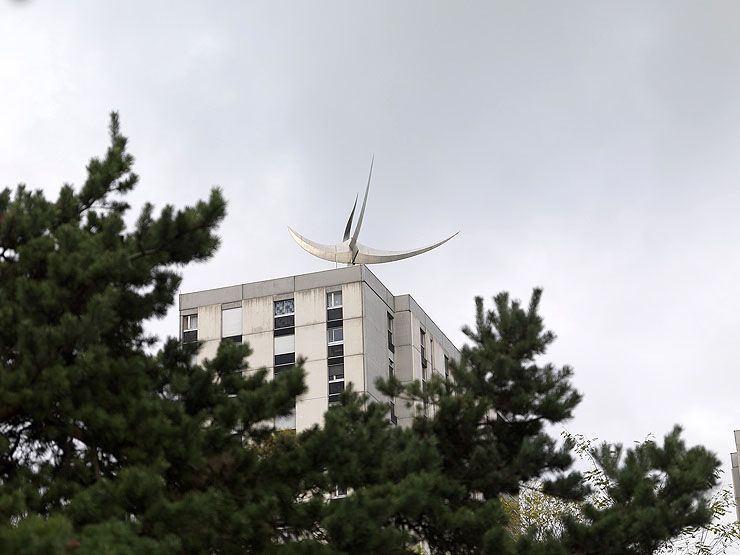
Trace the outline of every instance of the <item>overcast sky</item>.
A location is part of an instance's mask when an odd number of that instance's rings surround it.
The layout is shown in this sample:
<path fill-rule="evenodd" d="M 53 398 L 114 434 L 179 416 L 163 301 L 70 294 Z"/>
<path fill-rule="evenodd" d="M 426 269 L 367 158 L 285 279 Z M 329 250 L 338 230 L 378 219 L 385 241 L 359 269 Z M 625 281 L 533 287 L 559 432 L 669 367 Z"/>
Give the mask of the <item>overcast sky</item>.
<path fill-rule="evenodd" d="M 740 428 L 740 374 L 738 370 L 740 246 L 740 5 L 736 2 L 589 2 L 217 2 L 125 2 L 35 0 L 0 3 L 0 187 L 24 183 L 54 195 L 63 182 L 81 183 L 88 158 L 105 151 L 108 111 L 119 110 L 142 181 L 132 201 L 183 206 L 205 197 L 213 184 L 223 188 L 230 210 L 221 231 L 222 247 L 210 262 L 184 268 L 183 292 L 332 268 L 295 246 L 286 230 L 287 224 L 320 243 L 339 241 L 355 195 L 364 188 L 371 154 L 375 154 L 374 176 L 361 241 L 379 249 L 404 249 L 428 243 L 460 230 L 461 234 L 441 248 L 417 258 L 371 269 L 396 294 L 410 293 L 456 344 L 462 344 L 461 325 L 472 323 L 475 294 L 489 298 L 503 289 L 525 300 L 534 286 L 544 286 L 542 313 L 559 338 L 548 355 L 556 362 L 574 365 L 576 385 L 586 396 L 568 430 L 627 443 L 683 425 L 689 442 L 705 444 L 720 455 L 728 482 L 733 429 Z M 178 332 L 175 308 L 150 328 L 161 336 Z"/>

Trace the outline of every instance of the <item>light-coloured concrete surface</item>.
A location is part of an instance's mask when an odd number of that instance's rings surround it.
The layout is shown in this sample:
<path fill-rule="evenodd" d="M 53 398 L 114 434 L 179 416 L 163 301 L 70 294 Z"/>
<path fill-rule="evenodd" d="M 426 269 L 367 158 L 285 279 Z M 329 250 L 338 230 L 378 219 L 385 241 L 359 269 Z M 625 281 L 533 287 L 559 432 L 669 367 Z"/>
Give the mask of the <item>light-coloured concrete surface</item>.
<path fill-rule="evenodd" d="M 198 339 L 205 341 L 221 338 L 221 309 L 220 304 L 203 306 L 198 308 Z"/>
<path fill-rule="evenodd" d="M 426 355 L 429 361 L 427 376 L 435 371 L 443 375 L 445 353 L 452 360 L 459 360 L 459 352 L 410 295 L 395 296 L 364 266 L 353 266 L 182 295 L 180 299 L 181 315 L 197 312 L 199 319 L 199 339 L 205 339 L 207 344 L 199 356 L 200 360 L 214 356 L 222 333 L 222 309 L 242 305 L 242 337 L 254 350 L 248 361 L 251 368 L 272 368 L 275 342 L 281 345 L 289 339 L 273 338 L 273 304 L 275 300 L 294 297 L 296 306 L 295 353 L 306 358 L 306 380 L 310 390 L 297 401 L 296 426 L 301 429 L 322 421 L 321 417 L 327 408 L 328 380 L 327 363 L 326 292 L 342 290 L 345 384 L 352 382 L 356 391 L 365 391 L 375 400 L 384 401 L 374 385 L 378 377 L 387 377 L 389 356 L 393 359 L 396 378 L 406 382 L 422 377 L 419 330 L 423 326 L 427 336 Z M 394 354 L 388 350 L 387 331 L 387 312 L 394 316 Z M 400 425 L 408 424 L 413 413 L 397 402 L 396 411 Z"/>
<path fill-rule="evenodd" d="M 297 356 L 305 357 L 307 361 L 327 360 L 327 333 L 325 324 L 315 324 L 303 326 L 296 328 L 296 350 Z"/>
<path fill-rule="evenodd" d="M 396 346 L 403 345 L 412 345 L 412 317 L 410 311 L 403 311 L 394 313 L 394 343 Z"/>
<path fill-rule="evenodd" d="M 220 288 L 196 292 L 181 294 L 179 300 L 179 306 L 180 310 L 208 305 L 212 305 L 226 303 L 241 300 L 242 296 L 242 285 L 234 285 Z"/>
<path fill-rule="evenodd" d="M 297 291 L 294 296 L 295 302 L 295 326 L 301 326 L 326 322 L 327 301 L 325 289 L 324 287 L 302 291 Z"/>
<path fill-rule="evenodd" d="M 217 339 L 209 340 L 203 343 L 199 352 L 196 358 L 197 364 L 202 364 L 204 361 L 213 359 L 217 352 L 218 348 L 220 344 L 220 338 Z"/>
<path fill-rule="evenodd" d="M 295 290 L 302 290 L 361 281 L 362 277 L 362 271 L 360 266 L 345 267 L 295 276 Z"/>
<path fill-rule="evenodd" d="M 388 315 L 391 310 L 369 285 L 363 283 L 363 335 L 367 390 L 375 398 L 381 398 L 382 396 L 375 385 L 378 378 L 388 378 L 389 369 L 389 357 L 395 358 L 395 354 L 389 352 L 388 345 Z"/>
<path fill-rule="evenodd" d="M 250 346 L 252 353 L 247 360 L 249 368 L 273 367 L 273 332 L 264 332 L 246 335 L 243 335 L 242 340 Z"/>
<path fill-rule="evenodd" d="M 295 290 L 295 277 L 289 277 L 280 278 L 245 284 L 241 285 L 241 298 L 245 299 L 278 295 L 289 293 Z"/>
<path fill-rule="evenodd" d="M 325 404 L 327 403 L 328 391 L 328 371 L 327 364 L 325 360 L 306 361 L 303 366 L 306 373 L 305 383 L 308 389 L 307 392 L 299 397 L 299 401 L 317 398 L 323 398 Z"/>
<path fill-rule="evenodd" d="M 364 358 L 362 355 L 356 355 L 354 356 L 345 356 L 344 360 L 345 374 L 345 387 L 347 387 L 349 383 L 353 383 L 354 390 L 360 392 L 365 391 Z"/>
<path fill-rule="evenodd" d="M 355 282 L 353 283 L 343 285 L 342 288 L 343 318 L 346 319 L 359 318 L 363 316 L 363 303 L 361 282 Z"/>
<path fill-rule="evenodd" d="M 272 297 L 263 297 L 259 298 L 244 299 L 243 303 L 243 334 L 250 334 L 271 331 L 273 330 L 274 322 L 273 302 Z"/>
<path fill-rule="evenodd" d="M 296 407 L 296 432 L 300 433 L 305 430 L 310 428 L 314 425 L 323 425 L 323 416 L 328 408 L 328 403 L 327 398 L 317 398 L 298 401 Z"/>
<path fill-rule="evenodd" d="M 363 353 L 363 341 L 362 318 L 354 318 L 352 319 L 345 319 L 343 323 L 344 345 L 344 356 L 349 356 Z"/>

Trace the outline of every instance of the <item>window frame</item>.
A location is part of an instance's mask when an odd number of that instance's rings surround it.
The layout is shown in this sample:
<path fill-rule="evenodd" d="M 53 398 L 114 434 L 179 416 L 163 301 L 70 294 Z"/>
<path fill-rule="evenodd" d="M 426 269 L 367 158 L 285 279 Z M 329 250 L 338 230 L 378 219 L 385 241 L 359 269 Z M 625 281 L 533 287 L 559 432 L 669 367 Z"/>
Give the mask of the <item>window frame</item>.
<path fill-rule="evenodd" d="M 273 317 L 275 318 L 288 316 L 295 315 L 295 298 L 285 299 L 277 300 L 273 301 Z M 288 302 L 289 300 L 292 306 L 292 311 L 278 314 L 277 312 L 277 308 L 279 304 Z"/>
<path fill-rule="evenodd" d="M 327 300 L 327 305 L 326 303 L 327 310 L 332 309 L 339 308 L 343 308 L 343 299 L 342 290 L 326 292 Z M 339 304 L 332 304 L 332 300 L 333 301 L 338 294 L 339 300 Z"/>
<path fill-rule="evenodd" d="M 327 328 L 327 345 L 330 346 L 344 344 L 343 326 L 333 327 Z M 341 334 L 342 338 L 338 340 L 336 339 L 332 339 L 333 336 L 338 330 Z"/>
<path fill-rule="evenodd" d="M 183 325 L 182 332 L 191 331 L 198 331 L 198 316 L 196 312 L 195 314 L 183 315 L 182 318 Z M 195 326 L 193 327 L 190 325 L 193 318 L 195 321 Z"/>

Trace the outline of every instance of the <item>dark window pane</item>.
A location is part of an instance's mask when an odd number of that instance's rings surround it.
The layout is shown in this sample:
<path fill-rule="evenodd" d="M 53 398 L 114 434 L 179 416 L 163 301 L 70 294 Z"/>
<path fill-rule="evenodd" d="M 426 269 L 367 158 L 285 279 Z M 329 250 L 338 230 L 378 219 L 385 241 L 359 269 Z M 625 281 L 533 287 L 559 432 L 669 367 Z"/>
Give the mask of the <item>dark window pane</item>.
<path fill-rule="evenodd" d="M 273 375 L 275 378 L 281 373 L 292 368 L 293 368 L 294 364 L 287 364 L 285 365 L 275 366 L 273 373 Z"/>
<path fill-rule="evenodd" d="M 328 367 L 328 372 L 329 380 L 339 379 L 344 377 L 344 367 L 343 363 L 338 365 L 332 365 Z"/>
<path fill-rule="evenodd" d="M 342 327 L 343 323 L 343 321 L 340 316 L 340 319 L 327 322 L 327 328 L 329 329 L 333 328 Z"/>
<path fill-rule="evenodd" d="M 184 343 L 193 342 L 198 340 L 198 332 L 197 330 L 193 330 L 191 331 L 187 331 L 183 332 L 183 341 Z"/>
<path fill-rule="evenodd" d="M 328 358 L 328 365 L 330 366 L 339 365 L 343 365 L 343 357 L 339 356 L 339 357 Z"/>
<path fill-rule="evenodd" d="M 278 329 L 274 330 L 274 336 L 276 337 L 288 335 L 292 335 L 296 332 L 294 327 L 289 327 L 287 328 Z"/>
<path fill-rule="evenodd" d="M 329 358 L 334 357 L 342 357 L 344 353 L 342 344 L 338 344 L 340 345 L 333 345 L 328 347 L 328 356 Z"/>
<path fill-rule="evenodd" d="M 344 389 L 344 382 L 342 381 L 338 381 L 340 382 L 335 382 L 329 383 L 329 392 L 330 396 L 332 395 L 341 393 Z"/>
<path fill-rule="evenodd" d="M 295 353 L 287 353 L 285 354 L 274 355 L 274 362 L 275 366 L 290 364 L 295 364 Z"/>
<path fill-rule="evenodd" d="M 329 309 L 327 312 L 327 321 L 331 321 L 342 320 L 343 316 L 342 308 L 332 308 L 334 309 Z"/>
<path fill-rule="evenodd" d="M 231 336 L 222 338 L 223 341 L 229 341 L 237 343 L 241 343 L 242 341 L 242 337 L 241 335 L 237 335 L 235 336 Z"/>
<path fill-rule="evenodd" d="M 284 316 L 276 317 L 274 321 L 274 325 L 275 329 L 294 327 L 295 318 L 293 314 L 288 316 Z"/>
<path fill-rule="evenodd" d="M 340 394 L 336 394 L 332 395 L 329 395 L 328 400 L 330 406 L 338 404 L 342 401 L 341 400 Z"/>

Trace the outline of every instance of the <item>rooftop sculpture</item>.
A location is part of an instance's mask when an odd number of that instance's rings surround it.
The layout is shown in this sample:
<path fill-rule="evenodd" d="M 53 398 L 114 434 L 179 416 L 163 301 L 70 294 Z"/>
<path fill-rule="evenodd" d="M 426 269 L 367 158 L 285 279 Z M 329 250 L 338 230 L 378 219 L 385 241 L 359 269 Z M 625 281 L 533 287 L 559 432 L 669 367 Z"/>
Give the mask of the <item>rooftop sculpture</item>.
<path fill-rule="evenodd" d="M 345 228 L 343 242 L 332 245 L 325 245 L 310 240 L 288 227 L 289 232 L 293 238 L 304 250 L 317 257 L 337 263 L 344 263 L 348 265 L 363 264 L 373 264 L 389 262 L 405 259 L 418 255 L 433 249 L 452 239 L 458 232 L 443 240 L 428 246 L 416 249 L 397 251 L 388 251 L 376 249 L 363 245 L 357 241 L 363 221 L 372 174 L 374 158 L 372 158 L 368 180 L 360 213 L 354 233 L 350 236 L 351 227 L 357 203 L 356 199 Z"/>

